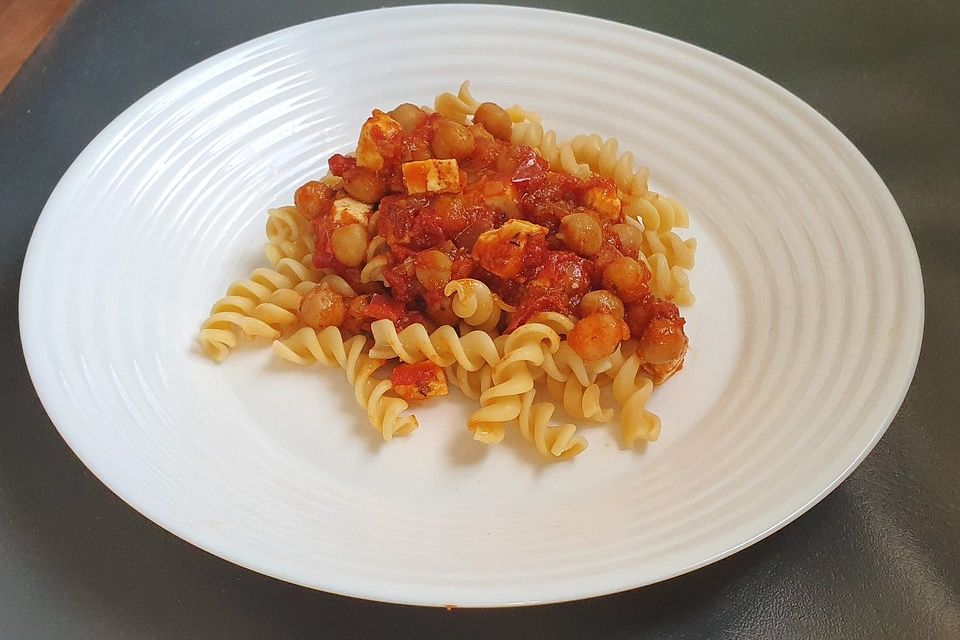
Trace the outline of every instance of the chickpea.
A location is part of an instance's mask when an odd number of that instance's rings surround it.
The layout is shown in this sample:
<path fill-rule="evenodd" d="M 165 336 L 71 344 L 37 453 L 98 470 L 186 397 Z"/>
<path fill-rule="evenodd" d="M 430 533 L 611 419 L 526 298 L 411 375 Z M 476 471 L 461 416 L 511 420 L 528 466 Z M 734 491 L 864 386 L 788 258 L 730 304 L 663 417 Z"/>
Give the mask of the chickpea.
<path fill-rule="evenodd" d="M 344 187 L 348 195 L 357 200 L 370 204 L 376 204 L 386 194 L 386 183 L 375 173 L 365 168 L 354 168 L 345 171 L 343 175 Z"/>
<path fill-rule="evenodd" d="M 340 227 L 333 231 L 330 237 L 330 246 L 332 253 L 337 260 L 348 267 L 358 267 L 365 261 L 368 242 L 368 233 L 365 224 L 355 223 Z"/>
<path fill-rule="evenodd" d="M 647 301 L 642 301 L 626 305 L 625 319 L 632 336 L 637 337 L 641 336 L 652 319 L 655 314 L 655 309 L 644 303 Z"/>
<path fill-rule="evenodd" d="M 588 361 L 603 358 L 613 353 L 621 341 L 627 339 L 630 335 L 626 323 L 610 314 L 600 313 L 587 316 L 579 321 L 570 332 L 568 339 L 570 345 L 583 359 Z"/>
<path fill-rule="evenodd" d="M 299 311 L 299 318 L 305 324 L 315 329 L 319 329 L 329 326 L 340 326 L 344 321 L 346 310 L 343 296 L 325 285 L 318 285 L 306 294 L 302 300 Z"/>
<path fill-rule="evenodd" d="M 312 219 L 327 212 L 334 195 L 334 190 L 330 187 L 318 181 L 310 181 L 298 188 L 295 193 L 294 198 L 295 206 L 302 216 L 308 219 Z"/>
<path fill-rule="evenodd" d="M 609 291 L 603 289 L 592 291 L 584 296 L 581 301 L 579 307 L 580 314 L 584 317 L 599 313 L 611 315 L 618 319 L 623 319 L 625 314 L 624 304 L 617 296 Z"/>
<path fill-rule="evenodd" d="M 482 125 L 491 134 L 498 139 L 510 142 L 512 130 L 512 121 L 508 113 L 502 108 L 494 103 L 488 102 L 480 104 L 474 116 L 474 122 Z"/>
<path fill-rule="evenodd" d="M 623 252 L 630 257 L 637 257 L 641 251 L 644 238 L 641 230 L 629 224 L 623 223 L 618 223 L 609 228 L 616 236 Z"/>
<path fill-rule="evenodd" d="M 426 250 L 417 254 L 415 258 L 415 269 L 416 277 L 423 287 L 429 290 L 442 290 L 451 279 L 452 261 L 450 257 L 438 250 Z"/>
<path fill-rule="evenodd" d="M 465 127 L 451 120 L 443 119 L 438 122 L 434 131 L 431 147 L 436 158 L 441 159 L 453 159 L 462 160 L 474 152 L 475 142 L 472 133 Z"/>
<path fill-rule="evenodd" d="M 603 286 L 615 294 L 625 303 L 636 302 L 648 294 L 648 285 L 650 274 L 645 265 L 630 257 L 622 256 L 611 261 L 603 270 L 602 279 Z"/>
<path fill-rule="evenodd" d="M 684 332 L 684 320 L 680 317 L 675 318 L 656 316 L 648 324 L 639 339 L 637 351 L 643 361 L 653 365 L 672 363 L 682 358 L 687 350 L 688 340 Z"/>
<path fill-rule="evenodd" d="M 410 133 L 423 124 L 426 119 L 426 114 L 416 105 L 409 103 L 403 103 L 387 114 L 400 124 L 405 133 Z"/>
<path fill-rule="evenodd" d="M 600 249 L 602 242 L 602 233 L 600 225 L 594 217 L 585 213 L 572 213 L 563 217 L 560 223 L 558 235 L 569 248 L 579 255 L 586 257 L 594 256 Z"/>

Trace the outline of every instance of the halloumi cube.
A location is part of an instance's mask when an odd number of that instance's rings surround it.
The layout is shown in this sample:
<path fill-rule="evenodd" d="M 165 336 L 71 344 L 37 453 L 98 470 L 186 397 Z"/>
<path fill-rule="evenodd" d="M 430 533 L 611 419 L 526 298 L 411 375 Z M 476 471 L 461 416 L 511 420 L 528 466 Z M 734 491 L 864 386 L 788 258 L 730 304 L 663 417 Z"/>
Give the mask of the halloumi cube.
<path fill-rule="evenodd" d="M 377 141 L 389 140 L 403 132 L 400 123 L 379 110 L 375 110 L 362 127 L 357 147 L 356 158 L 358 167 L 367 168 L 373 171 L 380 171 L 384 165 L 384 160 Z"/>
<path fill-rule="evenodd" d="M 403 181 L 408 194 L 450 192 L 461 192 L 460 172 L 456 159 L 429 159 L 427 160 L 406 162 L 402 164 Z"/>
<path fill-rule="evenodd" d="M 595 186 L 589 189 L 585 195 L 585 202 L 586 206 L 600 214 L 603 219 L 614 221 L 619 220 L 621 209 L 621 204 L 616 187 L 612 185 L 607 186 Z"/>
<path fill-rule="evenodd" d="M 339 226 L 356 223 L 367 225 L 369 221 L 369 217 L 372 212 L 372 206 L 349 197 L 344 197 L 333 201 L 331 216 L 334 222 Z"/>

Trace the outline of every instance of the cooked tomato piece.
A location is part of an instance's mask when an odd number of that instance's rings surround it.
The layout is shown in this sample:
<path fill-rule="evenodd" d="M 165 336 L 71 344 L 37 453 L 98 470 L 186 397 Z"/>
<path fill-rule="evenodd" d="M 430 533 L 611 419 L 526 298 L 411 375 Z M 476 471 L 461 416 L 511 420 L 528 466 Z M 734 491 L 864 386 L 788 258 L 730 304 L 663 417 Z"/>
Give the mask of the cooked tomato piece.
<path fill-rule="evenodd" d="M 425 400 L 430 398 L 449 394 L 445 372 L 441 367 L 429 361 L 412 364 L 402 364 L 395 367 L 391 376 L 391 383 L 395 392 L 401 397 L 409 401 Z"/>
<path fill-rule="evenodd" d="M 375 294 L 363 311 L 364 316 L 375 320 L 384 319 L 388 319 L 395 323 L 406 313 L 406 306 L 400 301 L 381 294 Z"/>

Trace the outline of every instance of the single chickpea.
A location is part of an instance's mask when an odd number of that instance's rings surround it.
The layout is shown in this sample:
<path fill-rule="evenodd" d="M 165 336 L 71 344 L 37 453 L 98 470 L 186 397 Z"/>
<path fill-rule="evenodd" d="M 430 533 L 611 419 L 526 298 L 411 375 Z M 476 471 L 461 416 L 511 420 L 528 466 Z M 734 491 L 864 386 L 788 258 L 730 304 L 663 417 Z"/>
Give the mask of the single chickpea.
<path fill-rule="evenodd" d="M 337 260 L 348 267 L 358 267 L 365 261 L 368 242 L 368 234 L 365 224 L 355 223 L 338 228 L 331 233 L 330 240 L 330 245 L 332 253 Z"/>
<path fill-rule="evenodd" d="M 579 255 L 586 257 L 594 256 L 600 249 L 602 242 L 602 232 L 599 222 L 592 216 L 586 213 L 571 213 L 561 219 L 558 237 L 572 250 Z"/>
<path fill-rule="evenodd" d="M 498 139 L 510 142 L 512 130 L 512 121 L 508 113 L 502 108 L 494 103 L 489 102 L 485 102 L 478 107 L 474 115 L 474 122 L 482 125 L 491 134 Z"/>
<path fill-rule="evenodd" d="M 616 236 L 619 242 L 620 247 L 625 254 L 634 258 L 638 256 L 642 248 L 644 238 L 641 230 L 629 224 L 623 223 L 618 223 L 609 228 Z"/>
<path fill-rule="evenodd" d="M 613 260 L 605 266 L 602 276 L 602 281 L 604 288 L 614 293 L 625 303 L 636 302 L 644 298 L 649 292 L 648 284 L 650 277 L 650 273 L 645 265 L 630 257 L 623 256 Z"/>
<path fill-rule="evenodd" d="M 452 259 L 439 250 L 426 250 L 417 254 L 414 261 L 416 277 L 423 287 L 429 290 L 442 290 L 451 279 Z"/>
<path fill-rule="evenodd" d="M 426 114 L 416 105 L 409 103 L 403 103 L 388 113 L 391 118 L 398 122 L 405 133 L 409 133 L 413 131 L 424 123 L 426 119 Z"/>
<path fill-rule="evenodd" d="M 609 291 L 601 289 L 592 291 L 584 296 L 580 302 L 579 309 L 581 315 L 585 317 L 591 315 L 602 313 L 611 315 L 618 319 L 623 319 L 625 314 L 625 310 L 623 302 L 614 294 Z"/>
<path fill-rule="evenodd" d="M 346 312 L 346 307 L 343 296 L 325 285 L 320 284 L 306 294 L 302 299 L 299 311 L 299 318 L 305 324 L 315 329 L 320 329 L 330 326 L 339 326 L 343 323 Z"/>
<path fill-rule="evenodd" d="M 345 171 L 343 176 L 344 188 L 351 197 L 362 202 L 373 204 L 377 203 L 386 193 L 386 184 L 376 173 L 360 167 Z"/>
<path fill-rule="evenodd" d="M 294 198 L 295 205 L 299 213 L 307 219 L 312 219 L 327 212 L 334 197 L 334 190 L 330 187 L 318 181 L 310 181 L 298 188 L 295 193 Z"/>
<path fill-rule="evenodd" d="M 438 122 L 435 128 L 431 145 L 432 150 L 436 158 L 443 159 L 454 159 L 461 160 L 473 153 L 475 146 L 474 138 L 469 129 L 451 120 L 443 119 Z"/>
<path fill-rule="evenodd" d="M 568 341 L 573 350 L 585 360 L 589 361 L 601 359 L 613 353 L 621 341 L 629 338 L 630 334 L 626 324 L 623 320 L 606 313 L 597 313 L 585 317 L 576 324 L 568 336 Z"/>

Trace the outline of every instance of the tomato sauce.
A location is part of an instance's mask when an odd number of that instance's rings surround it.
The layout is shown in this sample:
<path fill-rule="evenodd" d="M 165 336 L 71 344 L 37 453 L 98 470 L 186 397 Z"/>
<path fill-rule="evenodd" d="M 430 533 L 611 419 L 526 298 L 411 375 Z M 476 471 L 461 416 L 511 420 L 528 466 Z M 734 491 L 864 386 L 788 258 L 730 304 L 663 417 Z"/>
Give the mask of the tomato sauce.
<path fill-rule="evenodd" d="M 359 270 L 339 263 L 330 252 L 330 237 L 340 223 L 321 215 L 313 219 L 315 238 L 314 264 L 342 275 L 359 293 L 375 293 L 362 311 L 362 320 L 389 319 L 401 328 L 415 322 L 431 325 L 458 322 L 443 292 L 443 282 L 468 277 L 480 279 L 507 305 L 516 309 L 499 329 L 509 332 L 540 312 L 553 311 L 580 318 L 579 304 L 586 294 L 603 286 L 600 278 L 608 264 L 625 256 L 636 258 L 636 246 L 628 252 L 611 226 L 624 222 L 615 182 L 597 175 L 584 179 L 553 170 L 535 149 L 495 138 L 479 124 L 462 127 L 462 134 L 472 139 L 468 154 L 457 158 L 462 190 L 407 194 L 401 168 L 404 163 L 434 158 L 434 139 L 442 118 L 436 113 L 425 115 L 416 127 L 400 130 L 398 122 L 388 122 L 382 128 L 372 127 L 364 149 L 375 148 L 382 158 L 376 162 L 376 176 L 386 185 L 387 193 L 375 207 L 375 222 L 369 229 L 387 240 L 387 264 L 382 273 L 382 282 L 360 283 Z M 682 335 L 682 322 L 674 304 L 651 297 L 628 306 L 626 324 L 634 334 L 652 331 L 658 317 Z M 559 231 L 563 218 L 574 213 L 591 215 L 602 233 L 598 251 L 575 253 Z M 337 154 L 328 160 L 330 172 L 337 177 L 357 168 L 357 159 Z M 301 199 L 315 209 L 333 196 L 317 186 L 305 188 Z M 410 168 L 407 178 L 425 184 L 431 173 L 425 168 L 418 174 Z M 658 329 L 662 342 L 676 337 Z M 442 260 L 424 253 L 438 251 L 449 259 Z M 524 224 L 507 225 L 513 219 L 523 220 Z M 429 272 L 434 264 L 442 272 Z"/>

